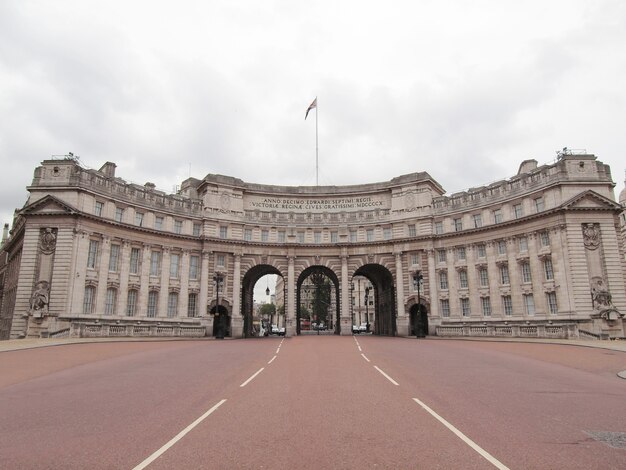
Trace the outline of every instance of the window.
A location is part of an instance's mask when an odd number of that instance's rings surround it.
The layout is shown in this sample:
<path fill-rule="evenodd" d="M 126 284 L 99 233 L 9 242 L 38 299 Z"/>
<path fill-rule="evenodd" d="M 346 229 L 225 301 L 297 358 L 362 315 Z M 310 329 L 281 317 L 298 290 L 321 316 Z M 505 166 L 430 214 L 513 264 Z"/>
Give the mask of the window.
<path fill-rule="evenodd" d="M 526 237 L 523 237 L 519 238 L 519 251 L 522 252 L 527 252 L 528 250 L 528 241 Z"/>
<path fill-rule="evenodd" d="M 506 250 L 506 241 L 502 240 L 501 240 L 497 242 L 497 250 L 499 255 L 506 255 L 507 251 Z"/>
<path fill-rule="evenodd" d="M 440 299 L 440 305 L 441 309 L 442 317 L 446 317 L 446 318 L 450 316 L 450 312 L 449 301 L 448 299 Z"/>
<path fill-rule="evenodd" d="M 546 258 L 543 262 L 544 267 L 545 279 L 548 280 L 552 280 L 554 279 L 553 266 L 552 262 L 550 258 Z"/>
<path fill-rule="evenodd" d="M 179 278 L 180 256 L 179 254 L 171 254 L 170 259 L 170 278 Z"/>
<path fill-rule="evenodd" d="M 513 207 L 515 218 L 521 218 L 523 215 L 523 209 L 521 204 L 515 204 Z"/>
<path fill-rule="evenodd" d="M 120 245 L 114 244 L 112 244 L 110 249 L 109 266 L 108 268 L 109 272 L 117 272 L 118 270 L 119 265 Z"/>
<path fill-rule="evenodd" d="M 500 266 L 500 270 L 501 284 L 506 285 L 508 285 L 510 282 L 509 274 L 508 265 L 505 264 Z"/>
<path fill-rule="evenodd" d="M 542 212 L 544 209 L 544 201 L 543 197 L 541 197 L 534 199 L 534 200 L 536 212 Z"/>
<path fill-rule="evenodd" d="M 155 219 L 154 228 L 157 230 L 163 230 L 163 226 L 164 218 L 161 216 L 156 216 Z"/>
<path fill-rule="evenodd" d="M 252 239 L 252 230 L 250 229 L 245 229 L 244 232 L 244 240 L 247 241 L 251 241 Z"/>
<path fill-rule="evenodd" d="M 367 241 L 370 242 L 374 240 L 374 230 L 372 229 L 367 229 L 366 233 Z"/>
<path fill-rule="evenodd" d="M 462 261 L 466 260 L 466 251 L 465 247 L 458 247 L 456 251 L 457 255 L 457 260 Z"/>
<path fill-rule="evenodd" d="M 443 222 L 435 222 L 435 234 L 442 234 L 444 233 L 443 226 Z"/>
<path fill-rule="evenodd" d="M 156 317 L 158 302 L 158 292 L 156 291 L 150 291 L 148 295 L 147 317 Z"/>
<path fill-rule="evenodd" d="M 284 243 L 286 239 L 286 236 L 285 231 L 279 231 L 278 234 L 278 242 L 280 243 Z"/>
<path fill-rule="evenodd" d="M 95 215 L 99 217 L 101 217 L 103 213 L 104 205 L 104 203 L 99 201 L 96 201 L 95 204 Z"/>
<path fill-rule="evenodd" d="M 438 262 L 441 263 L 445 263 L 446 261 L 446 250 L 444 249 L 438 249 L 437 252 Z"/>
<path fill-rule="evenodd" d="M 550 245 L 550 240 L 549 233 L 546 231 L 542 232 L 541 232 L 540 236 L 541 244 L 542 247 L 549 247 Z"/>
<path fill-rule="evenodd" d="M 88 253 L 87 268 L 94 269 L 96 268 L 98 250 L 99 248 L 99 241 L 95 240 L 90 240 L 89 243 Z"/>
<path fill-rule="evenodd" d="M 113 288 L 108 288 L 106 293 L 105 310 L 105 315 L 116 315 L 116 311 L 117 289 Z"/>
<path fill-rule="evenodd" d="M 409 226 L 408 224 L 408 231 L 409 237 L 416 237 L 416 227 L 414 224 L 410 224 Z"/>
<path fill-rule="evenodd" d="M 531 283 L 532 281 L 530 265 L 529 263 L 523 263 L 521 264 L 522 278 L 522 282 L 525 283 Z"/>
<path fill-rule="evenodd" d="M 86 286 L 85 288 L 83 306 L 83 313 L 88 314 L 93 314 L 94 312 L 95 291 L 95 287 L 91 286 Z"/>
<path fill-rule="evenodd" d="M 135 215 L 135 225 L 139 226 L 139 227 L 143 226 L 143 224 L 144 214 L 140 212 L 136 212 Z"/>
<path fill-rule="evenodd" d="M 462 298 L 460 299 L 462 315 L 465 317 L 470 316 L 471 312 L 470 311 L 470 303 L 468 298 Z"/>
<path fill-rule="evenodd" d="M 222 254 L 218 254 L 216 258 L 216 263 L 218 267 L 225 267 L 225 256 Z"/>
<path fill-rule="evenodd" d="M 151 253 L 150 270 L 150 276 L 158 276 L 160 273 L 161 257 L 161 253 L 157 251 L 152 251 Z"/>
<path fill-rule="evenodd" d="M 118 222 L 122 222 L 123 218 L 124 209 L 122 208 L 117 207 L 116 209 L 115 216 L 115 220 Z"/>
<path fill-rule="evenodd" d="M 488 287 L 489 285 L 488 271 L 486 268 L 482 268 L 480 269 L 479 270 L 479 278 L 480 286 L 483 287 Z"/>
<path fill-rule="evenodd" d="M 174 223 L 174 231 L 176 234 L 180 234 L 182 233 L 183 223 L 181 220 L 175 220 Z M 226 237 L 221 237 L 224 238 Z"/>
<path fill-rule="evenodd" d="M 321 243 L 321 232 L 316 232 L 318 231 L 314 232 L 314 243 L 319 244 Z"/>
<path fill-rule="evenodd" d="M 484 244 L 479 244 L 478 246 L 477 244 L 477 249 L 478 257 L 481 258 L 485 258 L 486 256 L 486 248 Z"/>
<path fill-rule="evenodd" d="M 508 316 L 512 315 L 512 300 L 510 295 L 504 295 L 506 296 L 502 296 L 504 315 Z"/>
<path fill-rule="evenodd" d="M 197 294 L 195 293 L 190 293 L 188 297 L 188 301 L 187 316 L 190 317 L 196 317 L 197 315 Z"/>
<path fill-rule="evenodd" d="M 476 214 L 472 216 L 473 220 L 474 227 L 477 228 L 482 227 L 482 219 L 481 214 Z"/>
<path fill-rule="evenodd" d="M 534 299 L 532 294 L 523 294 L 523 299 L 525 307 L 526 314 L 531 316 L 535 314 L 535 310 Z"/>
<path fill-rule="evenodd" d="M 129 270 L 131 274 L 138 274 L 139 272 L 139 265 L 140 249 L 138 248 L 133 248 L 131 249 L 130 260 L 130 268 Z"/>
<path fill-rule="evenodd" d="M 481 304 L 482 308 L 483 316 L 488 317 L 492 316 L 491 315 L 491 311 L 490 298 L 488 297 L 482 297 L 481 300 Z"/>
<path fill-rule="evenodd" d="M 454 231 L 461 231 L 463 228 L 462 224 L 462 220 L 461 218 L 457 218 L 453 220 Z"/>
<path fill-rule="evenodd" d="M 199 256 L 192 255 L 189 259 L 190 259 L 189 270 L 189 279 L 194 280 L 198 279 L 199 267 L 200 260 Z"/>
<path fill-rule="evenodd" d="M 201 224 L 197 223 L 194 223 L 193 226 L 193 236 L 200 236 L 201 234 Z"/>
<path fill-rule="evenodd" d="M 226 239 L 227 237 L 228 231 L 226 226 L 220 226 L 219 229 L 219 237 L 223 239 Z"/>
<path fill-rule="evenodd" d="M 459 287 L 462 289 L 467 289 L 468 287 L 468 282 L 467 271 L 465 270 L 460 270 L 459 273 Z"/>
<path fill-rule="evenodd" d="M 383 236 L 384 240 L 390 240 L 392 237 L 392 229 L 388 227 L 384 227 L 386 228 L 383 228 Z"/>
<path fill-rule="evenodd" d="M 545 295 L 547 296 L 547 301 L 549 313 L 554 315 L 558 313 L 557 301 L 556 294 L 555 292 L 549 292 Z"/>
<path fill-rule="evenodd" d="M 494 223 L 496 223 L 497 224 L 502 222 L 502 213 L 501 209 L 497 209 L 493 211 Z"/>
<path fill-rule="evenodd" d="M 132 289 L 128 291 L 127 301 L 126 314 L 126 315 L 131 317 L 135 316 L 137 303 L 137 290 Z"/>
<path fill-rule="evenodd" d="M 171 318 L 177 316 L 178 294 L 179 293 L 174 292 L 170 292 L 168 296 L 168 305 L 167 316 Z"/>
<path fill-rule="evenodd" d="M 440 271 L 439 274 L 439 279 L 440 289 L 443 290 L 447 290 L 448 288 L 448 283 L 447 272 L 445 271 Z"/>
<path fill-rule="evenodd" d="M 357 240 L 357 231 L 355 230 L 351 230 L 350 233 L 350 242 L 356 242 Z"/>
<path fill-rule="evenodd" d="M 416 266 L 420 264 L 420 257 L 419 253 L 412 253 L 411 256 L 411 264 L 412 266 Z"/>
<path fill-rule="evenodd" d="M 305 236 L 304 232 L 300 231 L 297 234 L 298 243 L 304 243 L 305 241 Z"/>
<path fill-rule="evenodd" d="M 336 231 L 332 231 L 331 234 L 331 243 L 337 243 L 338 241 L 338 233 Z"/>
<path fill-rule="evenodd" d="M 264 242 L 268 242 L 269 236 L 269 231 L 267 230 L 262 230 L 261 235 L 261 241 Z"/>

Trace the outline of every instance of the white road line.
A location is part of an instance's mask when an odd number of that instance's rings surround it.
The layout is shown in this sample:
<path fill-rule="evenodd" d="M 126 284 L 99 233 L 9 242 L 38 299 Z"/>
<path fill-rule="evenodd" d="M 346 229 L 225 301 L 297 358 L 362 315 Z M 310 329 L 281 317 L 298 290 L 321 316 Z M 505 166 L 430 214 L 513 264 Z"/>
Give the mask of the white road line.
<path fill-rule="evenodd" d="M 249 382 L 250 382 L 259 374 L 265 369 L 263 368 L 261 368 L 243 383 L 239 386 L 242 387 L 246 386 Z"/>
<path fill-rule="evenodd" d="M 479 446 L 460 431 L 417 398 L 413 398 L 413 400 L 450 430 L 468 445 L 497 468 L 501 470 L 509 470 L 508 467 L 503 464 L 486 451 Z"/>
<path fill-rule="evenodd" d="M 219 402 L 179 433 L 172 439 L 133 469 L 134 470 L 141 470 L 145 468 L 164 453 L 207 417 L 220 407 L 227 400 L 223 399 Z"/>
<path fill-rule="evenodd" d="M 399 384 L 383 371 L 379 368 L 376 366 L 373 367 L 377 370 L 394 385 L 398 386 Z"/>
<path fill-rule="evenodd" d="M 276 353 L 277 355 L 280 351 L 280 347 L 278 347 L 276 351 Z"/>
<path fill-rule="evenodd" d="M 270 364 L 275 360 L 277 356 L 276 355 L 267 363 Z"/>
<path fill-rule="evenodd" d="M 358 341 L 354 336 L 354 338 L 355 342 L 358 348 L 359 352 L 363 351 L 362 350 Z"/>
<path fill-rule="evenodd" d="M 362 352 L 361 355 L 367 362 L 371 362 Z"/>

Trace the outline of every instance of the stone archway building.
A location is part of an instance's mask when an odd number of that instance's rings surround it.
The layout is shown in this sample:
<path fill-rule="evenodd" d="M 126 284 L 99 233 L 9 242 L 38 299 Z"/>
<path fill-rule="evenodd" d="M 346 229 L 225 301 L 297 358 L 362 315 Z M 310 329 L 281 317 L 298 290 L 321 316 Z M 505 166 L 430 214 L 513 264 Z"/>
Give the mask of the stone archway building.
<path fill-rule="evenodd" d="M 410 312 L 419 303 L 426 312 L 427 334 L 497 336 L 624 337 L 623 313 L 626 309 L 624 250 L 619 228 L 620 206 L 614 199 L 610 169 L 590 154 L 561 153 L 555 164 L 538 166 L 536 160 L 523 161 L 516 177 L 448 196 L 427 172 L 404 175 L 385 182 L 349 186 L 291 187 L 247 183 L 237 178 L 210 174 L 202 179 L 188 178 L 177 195 L 160 192 L 151 184 L 130 184 L 115 175 L 116 164 L 106 163 L 99 171 L 84 169 L 74 159 L 46 160 L 35 171 L 27 204 L 17 212 L 11 232 L 2 245 L 2 271 L 1 337 L 173 335 L 190 336 L 212 335 L 215 311 L 228 313 L 228 336 L 244 337 L 254 282 L 263 274 L 277 273 L 284 281 L 286 335 L 295 335 L 298 279 L 307 270 L 318 267 L 333 273 L 337 280 L 339 333 L 351 335 L 354 313 L 350 296 L 353 276 L 365 276 L 375 289 L 376 334 L 407 336 L 414 333 Z"/>

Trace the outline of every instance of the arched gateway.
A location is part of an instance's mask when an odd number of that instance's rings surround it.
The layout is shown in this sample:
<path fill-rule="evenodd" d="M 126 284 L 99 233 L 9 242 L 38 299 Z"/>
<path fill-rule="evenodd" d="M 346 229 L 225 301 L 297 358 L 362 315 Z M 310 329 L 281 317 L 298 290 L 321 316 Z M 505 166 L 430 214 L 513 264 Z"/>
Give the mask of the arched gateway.
<path fill-rule="evenodd" d="M 579 337 L 624 337 L 625 288 L 619 228 L 621 206 L 614 201 L 610 169 L 591 155 L 570 152 L 561 154 L 555 163 L 539 166 L 535 160 L 524 161 L 513 178 L 445 197 L 443 188 L 425 172 L 404 175 L 385 182 L 347 186 L 288 187 L 247 183 L 239 179 L 214 174 L 185 180 L 177 194 L 165 194 L 148 182 L 143 186 L 126 182 L 115 175 L 116 164 L 108 162 L 98 171 L 83 168 L 73 158 L 45 160 L 35 171 L 26 205 L 16 215 L 10 238 L 5 239 L 0 252 L 1 305 L 0 338 L 55 336 L 226 336 L 240 338 L 254 335 L 252 291 L 256 281 L 266 274 L 278 275 L 277 313 L 288 337 L 315 328 L 344 335 L 359 331 L 391 336 L 456 335 Z"/>

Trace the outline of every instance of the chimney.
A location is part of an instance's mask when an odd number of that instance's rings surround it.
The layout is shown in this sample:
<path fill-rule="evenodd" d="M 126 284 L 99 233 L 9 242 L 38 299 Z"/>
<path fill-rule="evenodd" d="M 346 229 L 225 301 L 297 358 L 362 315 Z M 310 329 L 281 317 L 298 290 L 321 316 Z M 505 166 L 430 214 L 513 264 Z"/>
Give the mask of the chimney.
<path fill-rule="evenodd" d="M 9 236 L 9 224 L 5 222 L 3 230 L 2 243 L 3 244 L 5 243 Z"/>

